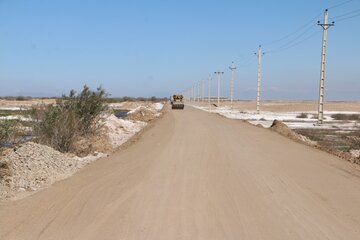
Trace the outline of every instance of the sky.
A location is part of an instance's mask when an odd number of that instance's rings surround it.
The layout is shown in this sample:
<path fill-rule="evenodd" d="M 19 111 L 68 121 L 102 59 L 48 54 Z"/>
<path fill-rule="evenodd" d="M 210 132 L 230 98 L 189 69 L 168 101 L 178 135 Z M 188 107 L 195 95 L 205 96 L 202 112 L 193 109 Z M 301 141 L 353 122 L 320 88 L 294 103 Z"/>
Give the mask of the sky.
<path fill-rule="evenodd" d="M 256 99 L 257 69 L 257 58 L 254 54 L 261 43 L 264 54 L 262 61 L 262 99 L 275 100 L 318 100 L 319 87 L 322 28 L 316 24 L 319 19 L 322 23 L 324 10 L 329 7 L 329 20 L 336 23 L 328 31 L 325 95 L 325 100 L 360 100 L 360 0 L 255 0 L 251 1 L 209 0 L 205 1 L 183 0 L 154 0 L 150 1 L 126 0 L 0 0 L 0 96 L 58 96 L 72 89 L 79 90 L 86 84 L 92 88 L 103 86 L 113 97 L 130 96 L 151 96 L 166 97 L 189 88 L 198 82 L 211 77 L 211 94 L 215 96 L 217 85 L 215 71 L 225 71 L 221 78 L 221 96 L 230 96 L 230 63 L 235 63 L 235 98 L 249 100 Z"/>

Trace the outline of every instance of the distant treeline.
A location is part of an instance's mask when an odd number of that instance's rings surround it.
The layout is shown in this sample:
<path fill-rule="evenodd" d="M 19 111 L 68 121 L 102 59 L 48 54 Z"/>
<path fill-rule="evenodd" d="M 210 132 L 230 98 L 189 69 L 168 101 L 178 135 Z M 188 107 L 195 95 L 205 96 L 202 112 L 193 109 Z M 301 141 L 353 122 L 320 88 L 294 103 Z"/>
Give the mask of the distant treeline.
<path fill-rule="evenodd" d="M 169 99 L 167 98 L 160 98 L 153 96 L 148 98 L 142 97 L 129 97 L 125 96 L 125 97 L 112 98 L 108 98 L 105 100 L 109 103 L 124 102 L 147 101 L 156 102 L 164 101 L 166 101 Z"/>
<path fill-rule="evenodd" d="M 160 98 L 155 96 L 149 97 L 131 97 L 126 96 L 122 97 L 108 97 L 106 98 L 106 102 L 111 103 L 122 102 L 147 101 L 158 102 L 161 101 L 166 101 L 169 99 L 167 98 Z M 5 96 L 1 97 L 0 95 L 0 99 L 5 100 L 28 101 L 26 100 L 41 99 L 43 100 L 48 99 L 59 99 L 62 97 L 40 97 L 20 96 Z"/>
<path fill-rule="evenodd" d="M 0 96 L 0 99 L 3 100 L 8 100 L 25 101 L 35 99 L 44 99 L 42 100 L 49 99 L 56 99 L 61 97 L 38 97 L 22 96 Z"/>

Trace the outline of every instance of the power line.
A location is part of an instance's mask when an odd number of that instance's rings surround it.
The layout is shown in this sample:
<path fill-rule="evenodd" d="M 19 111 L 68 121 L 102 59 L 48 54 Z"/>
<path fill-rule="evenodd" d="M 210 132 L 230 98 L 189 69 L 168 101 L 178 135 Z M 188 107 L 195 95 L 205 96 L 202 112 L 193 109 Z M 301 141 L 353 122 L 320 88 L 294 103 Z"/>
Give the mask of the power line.
<path fill-rule="evenodd" d="M 337 19 L 336 22 L 340 22 L 345 20 L 354 18 L 360 16 L 360 13 L 352 16 L 351 16 L 343 18 Z"/>
<path fill-rule="evenodd" d="M 287 47 L 299 39 L 303 36 L 313 28 L 316 26 L 314 25 L 312 25 L 306 29 L 302 33 L 298 35 L 293 39 L 288 42 L 277 48 L 272 49 L 268 51 L 265 51 L 268 53 L 277 51 Z"/>
<path fill-rule="evenodd" d="M 256 59 L 254 58 L 253 54 L 252 54 L 247 58 L 245 59 L 247 60 L 242 61 L 244 62 L 239 63 L 237 68 L 241 68 L 247 66 Z"/>
<path fill-rule="evenodd" d="M 332 9 L 342 6 L 351 2 L 355 0 L 348 0 L 343 2 L 342 2 L 338 4 L 328 7 L 327 9 Z"/>
<path fill-rule="evenodd" d="M 299 32 L 305 28 L 307 28 L 310 24 L 314 24 L 313 23 L 318 17 L 322 15 L 322 12 L 318 14 L 305 24 L 299 28 L 297 30 L 286 35 L 285 36 L 273 41 L 261 44 L 263 45 L 261 46 L 268 45 L 273 45 L 275 43 L 280 42 L 286 39 L 287 39 L 292 36 Z"/>
<path fill-rule="evenodd" d="M 294 47 L 299 45 L 304 42 L 314 37 L 319 33 L 320 33 L 320 30 L 317 30 L 315 31 L 307 37 L 289 46 L 284 48 L 280 48 L 276 50 L 276 49 L 272 51 L 266 53 L 274 53 L 287 50 Z"/>
<path fill-rule="evenodd" d="M 360 12 L 360 9 L 357 9 L 352 11 L 336 16 L 329 19 L 336 20 L 338 18 L 343 17 L 354 14 L 354 13 L 359 12 Z"/>
<path fill-rule="evenodd" d="M 289 38 L 299 32 L 305 28 L 309 25 L 313 23 L 317 18 L 323 14 L 322 12 L 320 13 L 314 17 L 308 22 L 299 28 L 295 31 L 288 34 L 276 40 L 265 43 L 262 43 L 262 46 L 271 45 L 282 41 Z M 347 1 L 340 2 L 340 3 L 329 7 L 328 9 L 332 9 L 340 7 L 354 1 L 355 0 L 345 0 Z M 360 11 L 360 8 L 359 10 L 355 10 L 351 12 L 347 13 L 348 14 Z M 344 16 L 342 15 L 340 15 L 332 18 L 330 19 L 335 19 L 333 18 Z M 288 43 L 287 43 L 282 46 L 278 48 L 280 48 L 284 47 L 284 45 L 290 44 Z M 356 16 L 351 16 L 354 17 Z M 345 15 L 347 14 L 343 14 Z M 296 38 L 295 40 L 297 40 Z"/>

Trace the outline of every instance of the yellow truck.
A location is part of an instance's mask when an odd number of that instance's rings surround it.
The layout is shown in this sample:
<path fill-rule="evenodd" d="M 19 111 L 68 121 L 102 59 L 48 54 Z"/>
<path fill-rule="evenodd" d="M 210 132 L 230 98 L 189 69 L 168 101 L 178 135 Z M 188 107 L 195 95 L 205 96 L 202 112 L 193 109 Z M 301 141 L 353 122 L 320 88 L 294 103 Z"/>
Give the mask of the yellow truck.
<path fill-rule="evenodd" d="M 172 109 L 184 109 L 183 97 L 184 96 L 180 94 L 176 94 L 171 97 L 171 101 Z"/>

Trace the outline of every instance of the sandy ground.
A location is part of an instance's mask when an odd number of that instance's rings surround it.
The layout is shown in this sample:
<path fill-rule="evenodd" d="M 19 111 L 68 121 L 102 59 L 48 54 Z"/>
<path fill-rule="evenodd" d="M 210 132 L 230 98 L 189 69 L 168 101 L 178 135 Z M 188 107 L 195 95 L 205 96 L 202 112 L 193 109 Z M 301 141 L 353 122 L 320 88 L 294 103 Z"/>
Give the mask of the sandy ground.
<path fill-rule="evenodd" d="M 186 239 L 293 239 L 343 239 L 350 240 L 360 238 L 360 172 L 348 163 L 321 151 L 293 142 L 267 129 L 259 128 L 244 122 L 231 120 L 188 107 L 183 111 L 169 111 L 141 136 L 137 142 L 126 149 L 91 164 L 74 176 L 21 201 L 0 203 L 0 239 Z"/>
<path fill-rule="evenodd" d="M 37 99 L 21 101 L 11 100 L 6 100 L 0 99 L 0 109 L 2 108 L 6 109 L 7 108 L 31 108 L 32 106 L 41 105 L 46 104 L 44 105 L 51 104 L 55 104 L 57 100 L 53 99 Z"/>

